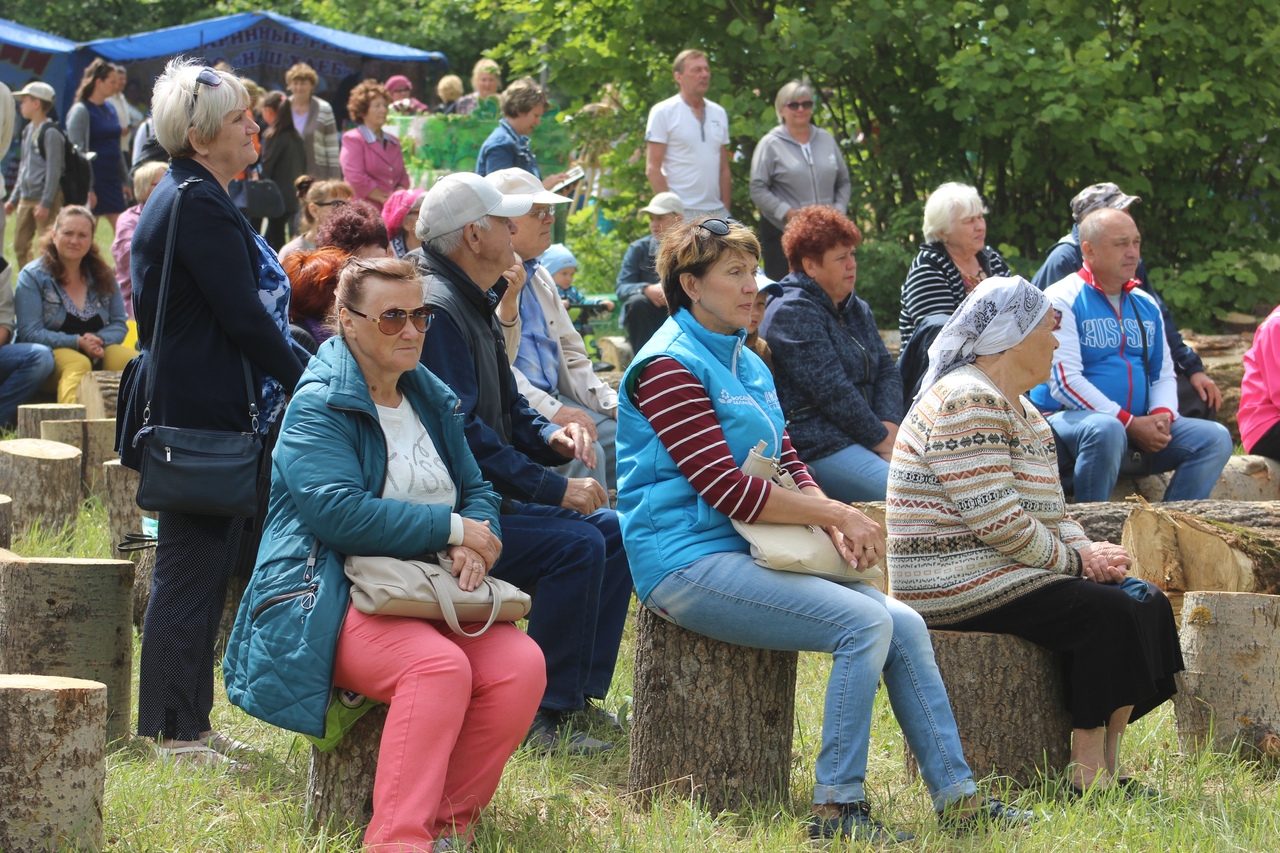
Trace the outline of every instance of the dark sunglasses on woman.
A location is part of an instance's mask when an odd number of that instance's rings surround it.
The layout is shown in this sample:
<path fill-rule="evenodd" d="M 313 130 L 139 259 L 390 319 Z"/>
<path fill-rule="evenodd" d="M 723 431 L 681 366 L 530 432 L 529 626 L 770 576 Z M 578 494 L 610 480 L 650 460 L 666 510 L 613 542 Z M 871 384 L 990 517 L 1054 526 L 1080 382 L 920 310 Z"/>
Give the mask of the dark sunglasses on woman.
<path fill-rule="evenodd" d="M 407 313 L 404 309 L 391 309 L 376 317 L 372 317 L 346 305 L 348 312 L 377 324 L 380 331 L 386 335 L 397 335 L 404 327 L 406 320 L 411 320 L 418 332 L 425 332 L 431 324 L 434 314 L 433 309 L 424 306 Z"/>

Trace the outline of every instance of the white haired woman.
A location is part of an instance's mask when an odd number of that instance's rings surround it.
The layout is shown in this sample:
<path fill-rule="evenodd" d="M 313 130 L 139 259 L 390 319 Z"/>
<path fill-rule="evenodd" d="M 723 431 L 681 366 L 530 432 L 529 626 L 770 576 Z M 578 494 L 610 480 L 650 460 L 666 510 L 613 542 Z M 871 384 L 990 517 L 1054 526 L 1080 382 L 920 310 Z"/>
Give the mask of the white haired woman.
<path fill-rule="evenodd" d="M 142 453 L 132 442 L 142 426 L 144 405 L 150 407 L 150 424 L 211 430 L 271 432 L 304 368 L 288 339 L 289 282 L 269 245 L 250 225 L 227 194 L 229 180 L 258 158 L 252 139 L 258 128 L 249 113 L 249 95 L 235 75 L 180 57 L 169 62 L 153 90 L 152 111 L 156 136 L 173 160 L 142 211 L 132 244 L 133 298 L 142 353 L 122 381 L 116 440 L 125 466 L 139 468 Z M 160 512 L 156 562 L 140 661 L 138 734 L 155 739 L 157 752 L 163 758 L 204 766 L 228 762 L 223 753 L 243 746 L 212 730 L 214 645 L 230 578 L 247 528 L 245 518 Z M 171 210 L 180 199 L 181 205 L 168 283 L 162 341 L 153 339 Z M 248 361 L 255 387 L 254 400 L 247 399 L 242 357 Z M 153 395 L 146 392 L 147 377 L 156 366 Z M 251 402 L 260 413 L 255 424 L 248 416 Z"/>
<path fill-rule="evenodd" d="M 760 140 L 753 155 L 750 176 L 750 195 L 761 214 L 759 233 L 764 270 L 767 276 L 777 282 L 791 272 L 780 240 L 786 225 L 803 207 L 817 205 L 832 206 L 842 213 L 847 211 L 851 190 L 848 166 L 834 137 L 828 132 L 812 124 L 816 98 L 814 90 L 807 81 L 792 80 L 780 88 L 773 103 L 779 123 Z"/>
<path fill-rule="evenodd" d="M 899 321 L 902 355 L 898 364 L 907 401 L 913 398 L 928 367 L 927 352 L 933 336 L 969 293 L 982 281 L 990 277 L 1011 275 L 1009 267 L 996 250 L 986 245 L 986 207 L 975 187 L 948 181 L 938 187 L 926 201 L 922 230 L 924 243 L 910 267 L 902 289 Z M 913 345 L 912 340 L 919 327 L 924 336 Z"/>
<path fill-rule="evenodd" d="M 923 390 L 901 426 L 890 466 L 887 505 L 887 563 L 894 597 L 920 612 L 930 628 L 1014 634 L 1063 655 L 1068 703 L 1074 726 L 1068 784 L 1075 792 L 1116 787 L 1127 798 L 1155 796 L 1154 792 L 1122 773 L 1117 753 L 1125 727 L 1175 694 L 1174 676 L 1184 666 L 1171 607 L 1159 588 L 1126 576 L 1130 558 L 1120 546 L 1089 540 L 1080 525 L 1066 515 L 1052 430 L 1025 393 L 1048 378 L 1057 341 L 1054 332 L 1059 318 L 1045 295 L 1024 279 L 996 277 L 979 285 L 941 329 L 929 353 L 931 366 Z"/>

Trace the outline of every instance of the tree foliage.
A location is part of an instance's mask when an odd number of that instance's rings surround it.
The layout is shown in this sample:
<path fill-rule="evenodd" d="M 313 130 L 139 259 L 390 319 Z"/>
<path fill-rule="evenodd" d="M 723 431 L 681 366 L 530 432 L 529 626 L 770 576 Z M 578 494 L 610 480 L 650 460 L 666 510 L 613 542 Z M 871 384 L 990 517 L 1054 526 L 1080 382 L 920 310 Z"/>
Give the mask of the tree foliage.
<path fill-rule="evenodd" d="M 816 121 L 836 134 L 851 164 L 855 190 L 850 212 L 871 238 L 898 245 L 897 261 L 883 246 L 877 259 L 887 276 L 914 252 L 924 198 L 941 181 L 958 180 L 977 186 L 989 203 L 989 240 L 1007 250 L 1016 271 L 1031 275 L 1050 245 L 1069 227 L 1069 199 L 1087 184 L 1109 179 L 1145 199 L 1136 210 L 1153 276 L 1177 310 L 1182 323 L 1203 325 L 1216 313 L 1280 301 L 1280 229 L 1272 212 L 1280 209 L 1275 125 L 1280 105 L 1280 25 L 1263 0 L 1029 0 L 1020 4 L 973 0 L 841 0 L 800 5 L 769 0 L 710 0 L 695 4 L 665 0 L 510 0 L 501 11 L 515 26 L 498 53 L 518 70 L 535 71 L 545 65 L 556 88 L 577 102 L 593 99 L 606 81 L 616 83 L 624 111 L 610 129 L 622 135 L 607 160 L 620 194 L 613 206 L 624 209 L 648 191 L 630 157 L 641 145 L 646 107 L 675 91 L 668 63 L 681 48 L 697 47 L 708 53 L 714 70 L 711 97 L 729 110 L 734 147 L 742 154 L 734 164 L 734 214 L 749 219 L 748 172 L 753 145 L 774 122 L 772 96 L 786 80 L 807 75 L 823 95 Z M 902 278 L 869 281 L 864 264 L 863 286 L 885 290 L 876 312 L 887 312 Z"/>

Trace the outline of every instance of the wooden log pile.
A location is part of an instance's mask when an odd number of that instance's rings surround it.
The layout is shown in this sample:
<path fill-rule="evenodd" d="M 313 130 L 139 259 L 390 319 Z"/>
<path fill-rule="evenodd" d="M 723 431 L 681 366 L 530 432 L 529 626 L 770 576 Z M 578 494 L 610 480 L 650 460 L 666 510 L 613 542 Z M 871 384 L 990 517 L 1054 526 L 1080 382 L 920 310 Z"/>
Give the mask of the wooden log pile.
<path fill-rule="evenodd" d="M 1152 582 L 1168 594 L 1176 616 L 1181 614 L 1184 594 L 1194 591 L 1254 592 L 1272 595 L 1280 591 L 1280 530 L 1254 528 L 1210 520 L 1159 505 L 1136 508 L 1126 520 L 1121 542 L 1132 558 L 1131 575 Z"/>

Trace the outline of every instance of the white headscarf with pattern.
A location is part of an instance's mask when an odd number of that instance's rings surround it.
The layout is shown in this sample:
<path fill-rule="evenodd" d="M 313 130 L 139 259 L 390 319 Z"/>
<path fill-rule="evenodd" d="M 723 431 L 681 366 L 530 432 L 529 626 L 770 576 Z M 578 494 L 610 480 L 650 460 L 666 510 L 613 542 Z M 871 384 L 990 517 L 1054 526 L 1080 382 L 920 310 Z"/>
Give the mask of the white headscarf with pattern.
<path fill-rule="evenodd" d="M 928 351 L 929 367 L 916 397 L 915 402 L 942 377 L 961 366 L 973 363 L 978 356 L 998 354 L 1018 344 L 1030 334 L 1052 306 L 1045 294 L 1021 276 L 989 278 L 980 283 L 959 306 L 938 334 Z"/>

